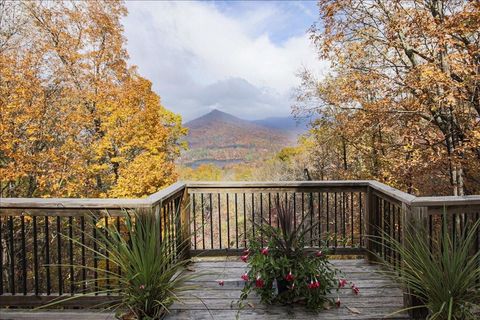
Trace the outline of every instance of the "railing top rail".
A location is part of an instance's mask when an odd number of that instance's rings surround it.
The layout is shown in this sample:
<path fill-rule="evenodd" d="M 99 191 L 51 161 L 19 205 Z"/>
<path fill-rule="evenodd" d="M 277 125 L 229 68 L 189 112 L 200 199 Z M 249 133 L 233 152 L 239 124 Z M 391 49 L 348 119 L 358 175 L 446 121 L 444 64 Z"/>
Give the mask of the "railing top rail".
<path fill-rule="evenodd" d="M 292 189 L 313 188 L 317 187 L 324 188 L 332 187 L 339 188 L 343 187 L 348 188 L 362 188 L 369 187 L 375 190 L 410 206 L 417 207 L 423 206 L 428 207 L 474 205 L 480 205 L 480 195 L 462 196 L 447 196 L 417 197 L 394 188 L 374 180 L 325 180 L 323 181 L 237 181 L 213 182 L 199 181 L 177 182 L 145 198 L 137 199 L 70 198 L 0 198 L 0 208 L 9 209 L 22 209 L 27 208 L 50 209 L 109 209 L 132 208 L 144 208 L 153 206 L 164 200 L 169 198 L 180 192 L 186 188 L 199 189 L 240 189 L 244 188 L 273 189 Z"/>
<path fill-rule="evenodd" d="M 416 198 L 415 196 L 408 193 L 404 192 L 380 182 L 373 180 L 369 180 L 368 183 L 370 187 L 391 197 L 404 203 L 408 205 L 411 205 L 412 201 Z"/>
<path fill-rule="evenodd" d="M 321 181 L 232 181 L 212 181 L 214 182 L 207 181 L 186 181 L 187 188 L 291 188 L 314 187 L 365 187 L 369 185 L 369 180 L 323 180 Z"/>
<path fill-rule="evenodd" d="M 149 196 L 146 199 L 152 206 L 156 204 L 165 199 L 169 198 L 179 192 L 186 188 L 186 183 L 181 181 L 173 184 Z"/>
<path fill-rule="evenodd" d="M 109 199 L 101 198 L 0 198 L 0 208 L 9 209 L 26 209 L 30 208 L 43 209 L 107 209 L 138 208 L 148 208 L 171 196 L 185 188 L 185 183 L 178 182 L 153 194 L 146 198 L 131 199 L 123 198 L 107 198 Z"/>
<path fill-rule="evenodd" d="M 142 208 L 150 206 L 150 202 L 145 199 L 113 199 L 91 198 L 0 198 L 0 208 L 10 208 L 23 209 L 27 208 L 50 209 L 106 209 L 135 208 Z"/>
<path fill-rule="evenodd" d="M 455 206 L 460 205 L 464 206 L 473 205 L 480 205 L 480 195 L 469 195 L 467 196 L 443 196 L 421 197 L 416 197 L 412 202 L 412 206 L 427 206 L 425 207 L 432 206 L 438 207 L 447 206 Z"/>

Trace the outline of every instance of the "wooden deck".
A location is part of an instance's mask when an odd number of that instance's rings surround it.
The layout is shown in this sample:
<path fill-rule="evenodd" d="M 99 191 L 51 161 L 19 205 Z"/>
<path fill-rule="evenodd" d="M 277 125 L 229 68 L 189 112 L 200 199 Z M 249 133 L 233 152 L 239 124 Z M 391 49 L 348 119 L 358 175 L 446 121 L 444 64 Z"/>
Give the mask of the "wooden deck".
<path fill-rule="evenodd" d="M 379 272 L 379 267 L 367 263 L 365 259 L 349 260 L 332 260 L 333 264 L 343 271 L 349 281 L 353 281 L 360 289 L 360 294 L 356 297 L 349 286 L 340 290 L 341 307 L 315 313 L 307 311 L 301 306 L 290 307 L 278 306 L 268 306 L 259 303 L 259 299 L 255 297 L 249 298 L 250 305 L 239 311 L 236 303 L 243 287 L 243 282 L 240 278 L 241 274 L 245 272 L 246 264 L 237 259 L 228 262 L 212 258 L 213 259 L 198 261 L 192 267 L 195 272 L 209 272 L 193 281 L 199 288 L 190 293 L 198 298 L 188 297 L 184 304 L 175 304 L 171 309 L 171 313 L 167 319 L 218 319 L 225 320 L 236 319 L 237 314 L 240 319 L 343 319 L 382 319 L 394 312 L 403 308 L 403 299 L 402 290 L 394 283 L 384 275 Z M 407 314 L 398 314 L 388 318 L 395 319 L 408 319 Z M 218 285 L 218 280 L 224 280 L 224 286 Z"/>
<path fill-rule="evenodd" d="M 189 292 L 184 303 L 178 303 L 172 306 L 170 315 L 166 319 L 173 320 L 193 319 L 202 320 L 213 319 L 226 320 L 237 319 L 278 319 L 337 319 L 341 320 L 352 319 L 383 319 L 388 315 L 403 308 L 403 301 L 402 290 L 388 278 L 379 272 L 379 267 L 368 263 L 365 259 L 347 260 L 333 260 L 332 263 L 345 273 L 348 280 L 354 282 L 360 289 L 360 294 L 356 297 L 349 286 L 340 290 L 339 295 L 341 302 L 340 308 L 334 308 L 316 313 L 310 312 L 301 306 L 288 307 L 284 306 L 269 306 L 259 303 L 259 299 L 255 297 L 248 298 L 249 305 L 239 311 L 236 303 L 244 283 L 240 278 L 241 274 L 245 272 L 246 264 L 236 259 L 214 258 L 204 258 L 193 264 L 188 272 L 207 273 L 192 281 L 198 288 Z M 66 319 L 70 320 L 83 319 L 97 320 L 104 319 L 114 319 L 114 315 L 110 313 L 102 313 L 89 310 L 40 311 L 0 310 L 0 319 Z M 408 319 L 407 314 L 396 314 L 388 319 Z M 218 280 L 224 280 L 224 286 L 219 286 Z"/>

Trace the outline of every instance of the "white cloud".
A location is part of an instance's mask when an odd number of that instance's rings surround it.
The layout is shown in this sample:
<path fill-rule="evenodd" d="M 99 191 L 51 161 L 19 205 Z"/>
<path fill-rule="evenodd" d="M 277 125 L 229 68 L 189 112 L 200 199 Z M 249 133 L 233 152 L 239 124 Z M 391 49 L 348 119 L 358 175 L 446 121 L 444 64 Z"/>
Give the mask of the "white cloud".
<path fill-rule="evenodd" d="M 139 66 L 140 73 L 152 81 L 156 91 L 162 98 L 163 104 L 168 108 L 183 115 L 187 121 L 206 112 L 213 106 L 244 118 L 257 118 L 290 114 L 290 90 L 299 83 L 295 74 L 303 65 L 321 73 L 327 69 L 327 63 L 317 61 L 315 52 L 306 34 L 300 34 L 288 38 L 281 42 L 273 42 L 265 26 L 289 23 L 292 14 L 283 14 L 281 8 L 271 5 L 264 5 L 237 12 L 223 13 L 214 3 L 198 2 L 127 2 L 129 14 L 124 20 L 125 32 L 128 42 L 127 46 L 132 63 Z"/>

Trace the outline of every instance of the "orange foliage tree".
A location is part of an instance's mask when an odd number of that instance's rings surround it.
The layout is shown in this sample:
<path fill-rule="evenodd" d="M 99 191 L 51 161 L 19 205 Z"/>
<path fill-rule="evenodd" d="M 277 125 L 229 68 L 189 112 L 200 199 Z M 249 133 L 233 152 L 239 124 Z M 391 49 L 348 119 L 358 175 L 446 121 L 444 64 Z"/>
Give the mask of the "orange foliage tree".
<path fill-rule="evenodd" d="M 181 125 L 181 117 L 163 108 L 157 94 L 153 92 L 151 82 L 140 76 L 135 68 L 127 65 L 127 56 L 120 20 L 128 11 L 120 1 L 57 1 L 21 1 L 17 2 L 0 0 L 0 194 L 4 196 L 53 196 L 104 197 L 145 196 L 176 180 L 174 161 L 184 146 L 180 141 L 186 132 Z"/>
<path fill-rule="evenodd" d="M 460 195 L 480 192 L 480 122 L 480 2 L 456 0 L 319 0 L 320 19 L 311 32 L 312 39 L 318 49 L 319 57 L 332 61 L 332 72 L 324 81 L 318 81 L 307 71 L 303 73 L 294 110 L 298 114 L 316 114 L 312 134 L 319 149 L 312 148 L 312 155 L 327 157 L 337 154 L 337 163 L 326 177 L 375 178 L 417 194 L 449 194 Z M 331 152 L 321 152 L 326 140 L 331 142 Z"/>

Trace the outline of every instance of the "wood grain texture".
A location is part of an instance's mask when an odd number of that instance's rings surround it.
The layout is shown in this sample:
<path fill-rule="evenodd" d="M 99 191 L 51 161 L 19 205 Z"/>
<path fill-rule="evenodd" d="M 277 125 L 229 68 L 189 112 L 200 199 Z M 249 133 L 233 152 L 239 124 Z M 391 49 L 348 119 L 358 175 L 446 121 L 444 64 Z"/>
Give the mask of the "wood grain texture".
<path fill-rule="evenodd" d="M 247 269 L 247 265 L 236 258 L 230 257 L 222 261 L 221 259 L 199 258 L 191 267 L 192 272 L 199 273 L 199 277 L 189 283 L 198 287 L 185 293 L 183 303 L 176 303 L 171 308 L 171 313 L 166 319 L 220 319 L 224 320 L 243 319 L 338 319 L 342 320 L 351 319 L 382 319 L 394 312 L 403 308 L 403 290 L 384 274 L 379 266 L 370 264 L 365 259 L 347 260 L 331 260 L 332 264 L 341 270 L 346 276 L 348 280 L 353 282 L 360 287 L 361 292 L 358 296 L 354 295 L 349 286 L 331 294 L 332 298 L 340 297 L 342 304 L 340 308 L 333 308 L 315 313 L 307 310 L 303 307 L 298 305 L 294 306 L 265 305 L 260 302 L 258 297 L 253 296 L 248 299 L 249 306 L 240 309 L 237 302 L 244 284 L 240 277 L 243 272 Z M 409 319 L 405 313 L 386 318 L 395 319 Z M 218 280 L 224 280 L 224 286 L 218 286 Z"/>

